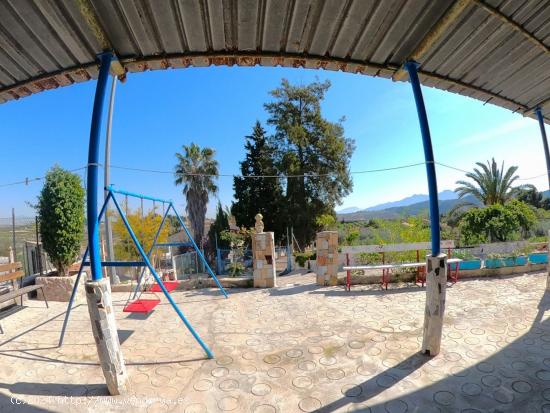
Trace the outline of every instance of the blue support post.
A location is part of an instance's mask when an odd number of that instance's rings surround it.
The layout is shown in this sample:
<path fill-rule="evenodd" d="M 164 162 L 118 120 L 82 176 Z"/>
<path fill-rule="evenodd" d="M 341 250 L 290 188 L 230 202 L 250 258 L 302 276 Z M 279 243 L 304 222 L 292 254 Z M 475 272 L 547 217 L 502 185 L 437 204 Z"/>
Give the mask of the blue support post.
<path fill-rule="evenodd" d="M 438 195 L 436 175 L 434 158 L 428 120 L 417 71 L 418 63 L 413 61 L 409 61 L 404 65 L 408 72 L 413 92 L 420 125 L 425 157 L 429 194 L 429 203 L 431 230 L 432 256 L 438 256 L 440 253 L 440 222 L 438 200 Z"/>
<path fill-rule="evenodd" d="M 141 194 L 128 191 L 119 189 L 115 189 L 112 185 L 110 185 L 105 189 L 112 192 L 116 194 L 119 194 L 136 198 L 139 198 L 143 200 L 149 200 L 155 202 L 159 202 L 169 204 L 171 201 L 153 197 Z"/>
<path fill-rule="evenodd" d="M 100 55 L 100 65 L 94 101 L 90 132 L 87 172 L 87 218 L 88 242 L 92 280 L 98 280 L 102 279 L 102 274 L 100 254 L 99 231 L 98 206 L 98 171 L 100 140 L 100 133 L 102 118 L 104 100 L 111 61 L 113 56 L 111 52 L 105 52 Z"/>
<path fill-rule="evenodd" d="M 82 260 L 72 291 L 63 323 L 59 341 L 58 346 L 61 346 L 63 343 L 65 332 L 68 322 L 72 308 L 73 303 L 76 296 L 76 292 L 80 281 L 83 269 L 86 264 L 86 260 L 89 252 L 89 247 L 87 246 L 83 256 Z M 107 209 L 107 206 L 111 196 L 110 192 L 105 199 L 102 207 L 98 217 L 98 222 L 99 222 Z"/>
<path fill-rule="evenodd" d="M 222 275 L 223 273 L 223 268 L 221 250 L 218 248 L 216 248 L 216 261 L 217 273 L 218 275 Z"/>
<path fill-rule="evenodd" d="M 544 149 L 546 161 L 546 165 L 549 184 L 550 189 L 550 153 L 545 129 L 544 120 L 540 107 L 538 107 L 534 110 L 538 120 L 542 138 L 543 142 Z"/>
<path fill-rule="evenodd" d="M 174 203 L 170 203 L 168 209 L 172 208 L 180 224 L 184 230 L 189 239 L 193 243 L 194 248 L 204 264 L 207 270 L 212 277 L 219 288 L 225 297 L 225 298 L 229 298 L 228 297 L 227 293 L 217 278 L 208 264 L 202 252 L 198 247 L 196 243 L 191 235 L 188 230 L 183 221 L 177 212 L 173 204 Z"/>
<path fill-rule="evenodd" d="M 167 290 L 159 276 L 150 262 L 148 257 L 141 246 L 134 233 L 130 225 L 122 211 L 114 195 L 112 198 L 114 204 L 120 215 L 127 230 L 131 237 L 133 242 L 159 286 L 170 303 L 178 315 L 195 339 L 207 354 L 208 358 L 213 358 L 213 354 L 207 345 L 203 341 L 181 311 Z"/>

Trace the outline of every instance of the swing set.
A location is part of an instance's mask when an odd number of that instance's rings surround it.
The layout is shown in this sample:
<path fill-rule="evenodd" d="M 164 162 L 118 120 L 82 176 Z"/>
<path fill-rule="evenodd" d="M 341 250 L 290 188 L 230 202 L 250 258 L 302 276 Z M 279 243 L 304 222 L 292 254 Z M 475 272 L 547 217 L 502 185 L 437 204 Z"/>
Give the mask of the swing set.
<path fill-rule="evenodd" d="M 179 246 L 193 247 L 208 272 L 225 298 L 228 298 L 227 293 L 208 264 L 202 252 L 198 247 L 181 217 L 174 206 L 172 201 L 156 198 L 113 188 L 113 186 L 106 187 L 107 194 L 100 212 L 98 222 L 106 212 L 109 201 L 112 201 L 122 220 L 142 260 L 138 261 L 101 261 L 101 267 L 143 267 L 137 285 L 125 306 L 123 311 L 130 313 L 149 313 L 161 302 L 155 293 L 162 292 L 189 331 L 205 352 L 209 358 L 213 358 L 213 354 L 209 348 L 203 341 L 173 299 L 170 293 L 177 287 L 177 281 L 163 281 L 151 263 L 151 254 L 156 247 Z M 116 198 L 115 193 L 129 197 L 163 203 L 163 208 L 167 205 L 151 246 L 146 254 L 137 238 L 126 216 Z M 177 242 L 173 243 L 157 243 L 160 233 L 171 209 L 190 241 L 186 243 Z M 63 344 L 64 337 L 76 293 L 84 267 L 89 266 L 91 262 L 87 261 L 90 247 L 86 247 L 68 305 L 59 340 L 59 347 Z M 148 285 L 147 278 L 143 280 L 147 268 L 155 280 L 152 286 Z M 155 294 L 155 298 L 141 298 L 142 293 L 147 291 Z M 143 290 L 138 294 L 143 284 Z"/>

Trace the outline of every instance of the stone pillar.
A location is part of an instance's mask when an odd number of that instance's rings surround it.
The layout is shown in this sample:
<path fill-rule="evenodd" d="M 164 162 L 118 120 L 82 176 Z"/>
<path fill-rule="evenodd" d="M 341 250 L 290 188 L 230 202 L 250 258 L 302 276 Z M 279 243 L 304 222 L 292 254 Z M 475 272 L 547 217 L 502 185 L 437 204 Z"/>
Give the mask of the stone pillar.
<path fill-rule="evenodd" d="M 108 278 L 103 278 L 100 280 L 86 282 L 85 287 L 90 318 L 93 334 L 95 340 L 100 362 L 110 395 L 118 395 L 128 393 L 128 377 L 124 362 L 116 327 L 112 303 L 110 284 Z"/>
<path fill-rule="evenodd" d="M 323 231 L 317 233 L 316 245 L 317 251 L 316 255 L 317 257 L 317 285 L 328 286 L 326 285 L 334 286 L 338 284 L 338 231 Z"/>
<path fill-rule="evenodd" d="M 276 287 L 276 260 L 274 244 L 274 232 L 262 232 L 260 233 L 254 233 L 252 237 L 253 263 L 253 277 L 254 287 L 266 288 L 267 287 Z"/>
<path fill-rule="evenodd" d="M 447 257 L 445 253 L 438 256 L 427 256 L 426 293 L 426 298 L 423 333 L 422 353 L 434 356 L 439 353 L 441 344 L 446 295 L 447 271 Z"/>

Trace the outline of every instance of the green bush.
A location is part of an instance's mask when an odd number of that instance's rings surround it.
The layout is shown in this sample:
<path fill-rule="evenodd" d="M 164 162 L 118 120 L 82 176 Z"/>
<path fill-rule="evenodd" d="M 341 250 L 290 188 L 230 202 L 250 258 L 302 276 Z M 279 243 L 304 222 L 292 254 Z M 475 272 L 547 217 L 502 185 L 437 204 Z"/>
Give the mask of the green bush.
<path fill-rule="evenodd" d="M 243 274 L 245 270 L 245 268 L 243 264 L 239 262 L 233 262 L 228 265 L 228 270 L 230 274 L 230 276 L 235 277 L 239 276 Z"/>
<path fill-rule="evenodd" d="M 306 252 L 302 253 L 296 253 L 294 254 L 295 260 L 301 267 L 305 267 L 307 261 L 310 260 L 315 260 L 316 258 L 316 253 L 314 252 Z"/>
<path fill-rule="evenodd" d="M 84 193 L 79 176 L 55 165 L 46 175 L 44 186 L 39 194 L 37 207 L 40 226 L 40 234 L 43 247 L 53 264 L 57 269 L 59 276 L 65 276 L 67 268 L 73 263 L 80 253 L 80 247 L 84 230 Z"/>

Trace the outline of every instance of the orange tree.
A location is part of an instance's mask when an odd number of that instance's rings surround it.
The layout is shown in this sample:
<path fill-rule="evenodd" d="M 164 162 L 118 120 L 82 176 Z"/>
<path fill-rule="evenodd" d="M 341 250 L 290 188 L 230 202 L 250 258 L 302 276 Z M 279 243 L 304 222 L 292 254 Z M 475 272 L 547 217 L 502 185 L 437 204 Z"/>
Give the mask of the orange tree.
<path fill-rule="evenodd" d="M 155 235 L 162 220 L 162 217 L 152 211 L 148 211 L 147 214 L 143 214 L 139 208 L 133 211 L 128 211 L 126 216 L 136 236 L 145 252 L 148 252 L 152 245 Z M 113 223 L 113 231 L 115 238 L 115 255 L 118 260 L 141 260 L 141 256 L 134 245 L 130 235 L 119 215 L 115 215 Z M 159 244 L 167 241 L 169 232 L 169 227 L 168 222 L 165 222 L 157 240 Z M 152 263 L 157 258 L 156 251 L 153 251 L 152 258 Z"/>

